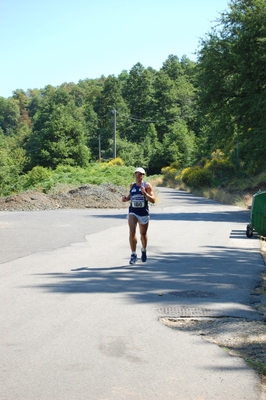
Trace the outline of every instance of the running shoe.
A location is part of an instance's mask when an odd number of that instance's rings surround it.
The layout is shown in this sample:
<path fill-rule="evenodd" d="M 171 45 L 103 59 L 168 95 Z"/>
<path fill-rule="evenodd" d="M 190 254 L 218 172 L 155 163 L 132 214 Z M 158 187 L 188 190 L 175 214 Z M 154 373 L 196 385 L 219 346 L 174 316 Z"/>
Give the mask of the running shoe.
<path fill-rule="evenodd" d="M 137 255 L 135 254 L 131 254 L 131 258 L 130 259 L 129 264 L 135 264 L 137 260 Z"/>
<path fill-rule="evenodd" d="M 141 258 L 142 262 L 146 262 L 147 258 L 146 250 L 142 250 L 142 253 Z"/>

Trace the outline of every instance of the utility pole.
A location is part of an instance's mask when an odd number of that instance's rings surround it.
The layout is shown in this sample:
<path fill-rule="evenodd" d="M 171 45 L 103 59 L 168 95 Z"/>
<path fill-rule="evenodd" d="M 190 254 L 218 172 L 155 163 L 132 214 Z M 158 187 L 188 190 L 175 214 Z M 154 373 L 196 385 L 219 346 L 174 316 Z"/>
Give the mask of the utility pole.
<path fill-rule="evenodd" d="M 100 133 L 98 137 L 99 143 L 99 162 L 101 162 L 101 137 Z"/>
<path fill-rule="evenodd" d="M 114 118 L 114 143 L 113 156 L 114 160 L 116 157 L 116 109 L 113 110 Z"/>

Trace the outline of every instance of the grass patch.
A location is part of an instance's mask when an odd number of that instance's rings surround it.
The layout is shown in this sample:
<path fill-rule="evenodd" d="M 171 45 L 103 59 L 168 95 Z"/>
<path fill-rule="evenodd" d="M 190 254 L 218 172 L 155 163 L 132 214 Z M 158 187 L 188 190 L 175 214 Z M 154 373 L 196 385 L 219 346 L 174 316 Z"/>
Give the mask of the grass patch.
<path fill-rule="evenodd" d="M 257 371 L 260 375 L 266 376 L 266 367 L 264 363 L 257 360 L 256 359 L 248 358 L 249 359 L 245 359 L 246 363 L 252 368 Z"/>

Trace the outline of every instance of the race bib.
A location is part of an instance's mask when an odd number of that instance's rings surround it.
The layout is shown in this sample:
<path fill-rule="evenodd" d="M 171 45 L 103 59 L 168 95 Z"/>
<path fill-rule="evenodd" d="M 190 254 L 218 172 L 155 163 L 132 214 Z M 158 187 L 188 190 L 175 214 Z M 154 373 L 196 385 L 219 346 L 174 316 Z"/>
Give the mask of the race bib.
<path fill-rule="evenodd" d="M 140 200 L 136 200 L 132 201 L 132 204 L 133 208 L 143 208 L 145 205 L 144 201 Z"/>

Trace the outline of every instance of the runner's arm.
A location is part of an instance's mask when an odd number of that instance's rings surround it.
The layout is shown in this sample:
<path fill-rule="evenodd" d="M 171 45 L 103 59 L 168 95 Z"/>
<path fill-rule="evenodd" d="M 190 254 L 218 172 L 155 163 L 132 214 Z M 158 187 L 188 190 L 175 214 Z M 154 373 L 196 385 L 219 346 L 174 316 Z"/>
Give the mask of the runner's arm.
<path fill-rule="evenodd" d="M 122 198 L 122 202 L 125 202 L 130 201 L 130 192 L 129 193 L 127 196 L 123 196 Z M 132 190 L 131 189 L 133 185 L 132 183 L 130 186 L 130 190 Z"/>
<path fill-rule="evenodd" d="M 148 201 L 154 204 L 155 202 L 155 197 L 152 186 L 151 184 L 147 182 L 145 188 L 143 188 L 142 192 Z"/>

